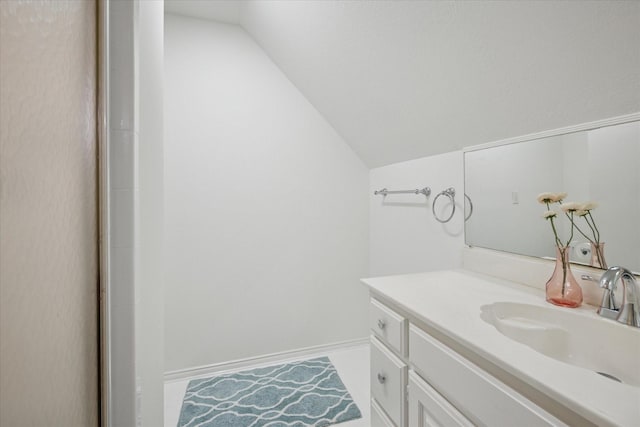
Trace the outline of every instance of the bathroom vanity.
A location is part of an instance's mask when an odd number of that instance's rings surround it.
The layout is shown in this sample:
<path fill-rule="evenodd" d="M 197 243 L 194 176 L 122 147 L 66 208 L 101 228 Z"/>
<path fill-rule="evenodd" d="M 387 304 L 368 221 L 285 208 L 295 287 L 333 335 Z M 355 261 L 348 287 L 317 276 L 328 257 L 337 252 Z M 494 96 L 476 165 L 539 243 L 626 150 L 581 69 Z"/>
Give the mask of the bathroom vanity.
<path fill-rule="evenodd" d="M 586 304 L 577 309 L 558 308 L 545 302 L 544 291 L 467 270 L 448 270 L 426 273 L 363 279 L 370 291 L 371 369 L 371 402 L 372 426 L 418 427 L 437 425 L 538 426 L 561 425 L 640 426 L 640 330 L 597 317 L 594 307 Z M 606 348 L 615 345 L 623 348 Z"/>

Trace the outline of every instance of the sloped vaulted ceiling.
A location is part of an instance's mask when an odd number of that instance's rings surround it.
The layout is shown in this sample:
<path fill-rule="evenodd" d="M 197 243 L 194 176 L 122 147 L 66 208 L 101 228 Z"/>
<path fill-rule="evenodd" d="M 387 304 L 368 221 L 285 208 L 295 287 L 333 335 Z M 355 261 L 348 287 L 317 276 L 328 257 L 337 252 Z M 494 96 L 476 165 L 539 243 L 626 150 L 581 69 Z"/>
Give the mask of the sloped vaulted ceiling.
<path fill-rule="evenodd" d="M 242 2 L 199 2 L 201 7 L 236 8 L 238 22 L 250 33 L 288 77 L 337 130 L 370 168 L 449 151 L 494 140 L 640 111 L 640 2 L 543 2 L 535 1 L 491 2 L 373 1 L 257 1 Z"/>

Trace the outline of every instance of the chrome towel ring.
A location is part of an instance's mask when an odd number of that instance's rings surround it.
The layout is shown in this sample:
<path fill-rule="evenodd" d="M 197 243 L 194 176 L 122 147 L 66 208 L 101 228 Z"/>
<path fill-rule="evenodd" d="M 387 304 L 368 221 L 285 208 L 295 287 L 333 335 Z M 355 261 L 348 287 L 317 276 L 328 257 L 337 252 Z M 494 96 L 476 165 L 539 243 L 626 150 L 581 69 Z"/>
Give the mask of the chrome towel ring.
<path fill-rule="evenodd" d="M 470 210 L 469 208 L 469 213 L 466 217 L 465 215 L 465 222 L 472 216 L 473 212 L 473 204 L 469 196 L 465 193 L 464 196 L 468 202 L 469 204 Z"/>
<path fill-rule="evenodd" d="M 440 192 L 434 199 L 432 205 L 432 210 L 434 217 L 437 221 L 441 223 L 445 223 L 449 222 L 452 218 L 455 212 L 456 207 L 455 206 L 455 190 L 452 186 Z M 450 199 L 452 206 L 451 214 L 445 219 L 442 219 L 438 217 L 435 210 L 435 206 L 438 198 L 444 195 Z"/>

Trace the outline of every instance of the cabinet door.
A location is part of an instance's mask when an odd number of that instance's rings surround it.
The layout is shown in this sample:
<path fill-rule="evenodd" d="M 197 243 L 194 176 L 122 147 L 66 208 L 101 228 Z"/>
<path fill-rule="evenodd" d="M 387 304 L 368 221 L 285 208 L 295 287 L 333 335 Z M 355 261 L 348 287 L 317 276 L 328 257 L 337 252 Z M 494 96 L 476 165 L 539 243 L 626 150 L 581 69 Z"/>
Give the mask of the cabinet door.
<path fill-rule="evenodd" d="M 371 395 L 387 414 L 396 426 L 403 427 L 406 425 L 406 403 L 405 398 L 407 366 L 377 339 L 372 337 L 371 342 Z"/>
<path fill-rule="evenodd" d="M 456 409 L 434 389 L 418 376 L 414 371 L 409 371 L 408 399 L 409 409 L 409 426 L 414 427 L 472 427 L 473 425 Z"/>
<path fill-rule="evenodd" d="M 395 426 L 375 400 L 376 399 L 371 399 L 371 427 L 395 427 Z"/>

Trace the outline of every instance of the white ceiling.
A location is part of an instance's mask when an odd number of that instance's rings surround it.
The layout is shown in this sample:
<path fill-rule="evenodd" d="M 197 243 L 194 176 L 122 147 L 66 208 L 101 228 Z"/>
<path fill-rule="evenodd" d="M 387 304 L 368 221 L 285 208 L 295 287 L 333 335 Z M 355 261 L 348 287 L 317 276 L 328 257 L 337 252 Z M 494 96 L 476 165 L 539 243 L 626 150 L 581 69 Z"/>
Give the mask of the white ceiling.
<path fill-rule="evenodd" d="M 537 2 L 335 1 L 167 1 L 167 10 L 229 22 L 238 22 L 250 33 L 288 77 L 337 130 L 370 168 L 454 150 L 467 146 L 559 127 L 640 111 L 640 2 Z"/>

